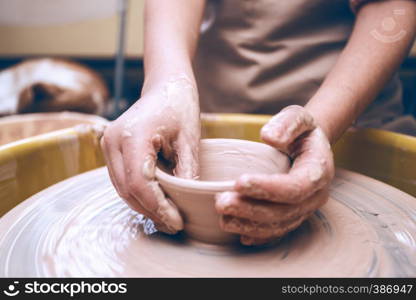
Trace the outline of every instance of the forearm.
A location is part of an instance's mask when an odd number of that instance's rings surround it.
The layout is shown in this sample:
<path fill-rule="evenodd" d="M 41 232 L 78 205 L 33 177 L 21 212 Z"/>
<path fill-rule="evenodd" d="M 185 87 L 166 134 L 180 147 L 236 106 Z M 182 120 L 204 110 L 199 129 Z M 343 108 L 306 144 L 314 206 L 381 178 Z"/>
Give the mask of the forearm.
<path fill-rule="evenodd" d="M 199 34 L 199 30 L 205 4 L 205 0 L 195 0 L 191 1 L 181 0 L 148 0 L 145 4 L 144 62 L 145 72 L 145 82 L 144 89 L 147 89 L 155 83 L 175 75 L 181 74 L 193 80 L 192 64 L 192 60 L 196 47 Z"/>
<path fill-rule="evenodd" d="M 416 28 L 416 1 L 389 1 L 387 2 L 376 2 L 368 4 L 359 11 L 351 38 L 335 65 L 317 92 L 311 99 L 305 107 L 314 117 L 316 121 L 322 128 L 331 142 L 335 142 L 375 98 L 406 56 L 414 39 Z M 394 9 L 402 9 L 406 14 L 395 17 L 396 26 L 405 33 L 401 38 L 393 42 L 387 42 L 374 36 L 373 30 L 380 29 L 384 17 L 393 16 Z"/>

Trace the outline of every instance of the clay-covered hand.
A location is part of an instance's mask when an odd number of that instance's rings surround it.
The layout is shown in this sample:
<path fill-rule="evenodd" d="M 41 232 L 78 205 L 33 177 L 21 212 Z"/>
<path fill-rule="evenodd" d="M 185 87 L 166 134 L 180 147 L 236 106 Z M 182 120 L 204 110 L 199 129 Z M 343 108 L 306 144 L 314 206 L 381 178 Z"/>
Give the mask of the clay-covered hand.
<path fill-rule="evenodd" d="M 323 205 L 328 199 L 328 186 L 334 175 L 334 168 L 333 157 L 329 142 L 321 128 L 316 125 L 312 116 L 302 106 L 289 106 L 273 117 L 261 130 L 261 136 L 264 141 L 275 148 L 288 154 L 292 158 L 293 163 L 288 173 L 268 175 L 261 174 L 243 175 L 237 180 L 234 191 L 217 194 L 216 207 L 217 211 L 222 215 L 220 224 L 223 230 L 241 235 L 240 242 L 246 245 L 256 245 L 266 243 L 295 229 L 317 209 Z"/>
<path fill-rule="evenodd" d="M 176 207 L 170 200 L 166 198 L 155 178 L 155 166 L 159 155 L 163 155 L 165 159 L 175 164 L 174 175 L 185 178 L 195 178 L 198 174 L 198 151 L 200 135 L 200 126 L 198 96 L 194 82 L 185 77 L 179 76 L 168 80 L 147 90 L 137 102 L 107 128 L 101 141 L 111 179 L 119 195 L 135 210 L 152 219 L 157 229 L 172 234 L 183 229 L 183 221 Z"/>

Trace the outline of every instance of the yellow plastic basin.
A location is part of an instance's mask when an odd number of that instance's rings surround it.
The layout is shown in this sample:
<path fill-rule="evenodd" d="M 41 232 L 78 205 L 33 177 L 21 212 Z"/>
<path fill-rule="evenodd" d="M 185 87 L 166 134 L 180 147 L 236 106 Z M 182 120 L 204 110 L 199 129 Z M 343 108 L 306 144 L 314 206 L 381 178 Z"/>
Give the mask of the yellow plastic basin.
<path fill-rule="evenodd" d="M 72 127 L 79 124 L 106 124 L 108 121 L 101 117 L 95 115 L 72 112 L 58 112 L 56 113 L 39 113 L 16 115 L 4 117 L 0 118 L 0 145 L 1 145 L 22 139 L 57 130 Z"/>
<path fill-rule="evenodd" d="M 104 160 L 99 145 L 100 132 L 86 125 L 79 127 L 61 130 L 17 141 L 0 147 L 0 216 L 31 195 L 57 182 L 78 174 L 104 165 Z M 380 130 L 368 129 L 348 132 L 343 137 L 334 147 L 336 166 L 352 170 L 373 177 L 399 188 L 416 197 L 416 138 Z M 238 138 L 259 141 L 259 130 L 271 116 L 259 115 L 227 114 L 203 115 L 203 137 L 212 138 Z"/>

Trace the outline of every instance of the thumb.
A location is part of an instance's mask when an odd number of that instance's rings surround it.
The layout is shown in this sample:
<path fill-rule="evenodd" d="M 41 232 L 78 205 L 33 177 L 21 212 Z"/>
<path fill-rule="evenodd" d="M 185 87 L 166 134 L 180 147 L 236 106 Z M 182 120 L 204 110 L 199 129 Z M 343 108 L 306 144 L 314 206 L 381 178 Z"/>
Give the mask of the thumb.
<path fill-rule="evenodd" d="M 267 124 L 262 127 L 261 134 L 261 138 L 268 144 L 284 152 L 288 153 L 288 148 L 291 143 L 304 133 L 313 130 L 316 126 L 314 120 L 307 110 L 300 106 L 293 105 L 287 107 L 271 118 Z"/>

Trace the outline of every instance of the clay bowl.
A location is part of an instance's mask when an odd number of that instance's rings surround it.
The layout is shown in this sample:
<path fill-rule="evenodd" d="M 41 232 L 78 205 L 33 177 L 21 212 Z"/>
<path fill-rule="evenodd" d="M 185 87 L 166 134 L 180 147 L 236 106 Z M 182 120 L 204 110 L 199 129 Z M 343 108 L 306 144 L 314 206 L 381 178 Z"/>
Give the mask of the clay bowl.
<path fill-rule="evenodd" d="M 288 157 L 272 147 L 261 143 L 235 139 L 201 139 L 199 158 L 200 164 L 200 178 L 197 180 L 185 179 L 173 176 L 167 168 L 160 164 L 156 170 L 156 177 L 167 196 L 177 205 L 184 219 L 184 231 L 190 238 L 200 241 L 213 244 L 228 244 L 236 241 L 239 236 L 222 231 L 219 225 L 219 216 L 215 209 L 215 195 L 220 192 L 231 191 L 237 178 L 243 174 L 271 174 L 287 172 L 290 164 Z"/>

